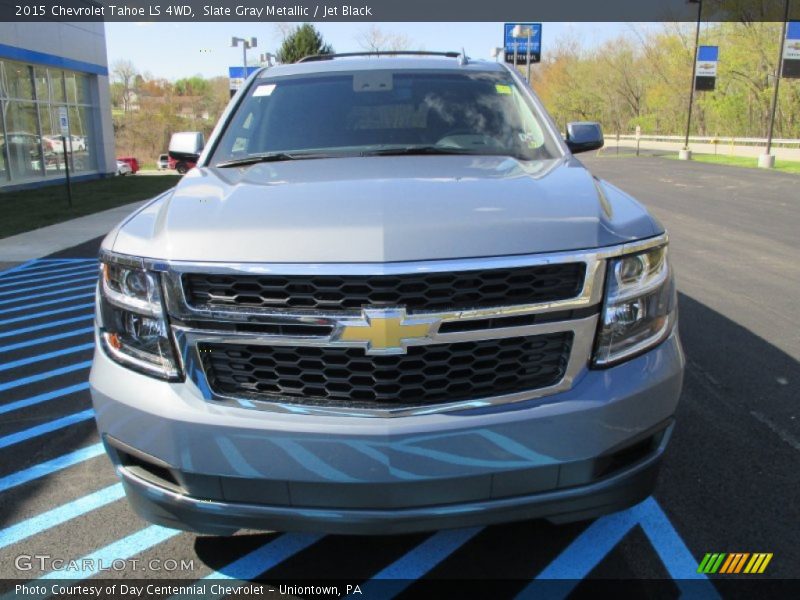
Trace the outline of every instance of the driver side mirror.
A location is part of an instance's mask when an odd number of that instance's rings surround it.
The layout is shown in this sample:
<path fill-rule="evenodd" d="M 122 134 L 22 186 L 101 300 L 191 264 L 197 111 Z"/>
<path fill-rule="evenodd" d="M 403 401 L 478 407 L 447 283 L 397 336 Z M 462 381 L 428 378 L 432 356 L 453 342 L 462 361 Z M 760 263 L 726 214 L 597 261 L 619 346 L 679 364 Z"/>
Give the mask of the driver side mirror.
<path fill-rule="evenodd" d="M 567 126 L 565 141 L 568 147 L 573 154 L 602 148 L 604 144 L 604 138 L 600 124 L 596 122 L 569 122 Z"/>

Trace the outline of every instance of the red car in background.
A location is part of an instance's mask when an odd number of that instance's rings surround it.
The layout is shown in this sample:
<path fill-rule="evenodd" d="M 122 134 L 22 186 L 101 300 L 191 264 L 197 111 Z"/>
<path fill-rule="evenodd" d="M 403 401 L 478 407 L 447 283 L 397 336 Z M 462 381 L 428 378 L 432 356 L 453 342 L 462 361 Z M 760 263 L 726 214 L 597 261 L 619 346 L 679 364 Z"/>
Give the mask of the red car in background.
<path fill-rule="evenodd" d="M 131 171 L 133 174 L 137 173 L 140 168 L 138 161 L 135 157 L 120 157 L 116 160 L 127 163 L 131 167 Z"/>

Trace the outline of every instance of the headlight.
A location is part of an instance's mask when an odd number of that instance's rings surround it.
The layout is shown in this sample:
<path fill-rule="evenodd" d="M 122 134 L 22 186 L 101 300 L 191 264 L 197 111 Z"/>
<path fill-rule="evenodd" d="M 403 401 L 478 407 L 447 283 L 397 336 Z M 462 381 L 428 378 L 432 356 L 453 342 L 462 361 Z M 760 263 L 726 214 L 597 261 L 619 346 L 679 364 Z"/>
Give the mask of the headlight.
<path fill-rule="evenodd" d="M 676 319 L 676 293 L 671 269 L 667 255 L 667 245 L 656 248 L 608 260 L 605 298 L 594 358 L 594 365 L 604 366 L 630 358 L 660 343 L 670 334 Z"/>
<path fill-rule="evenodd" d="M 105 252 L 101 256 L 101 279 L 99 285 L 97 319 L 100 338 L 104 349 L 111 358 L 124 365 L 145 373 L 165 379 L 175 379 L 180 375 L 175 357 L 163 308 L 158 274 L 144 269 L 142 261 Z"/>

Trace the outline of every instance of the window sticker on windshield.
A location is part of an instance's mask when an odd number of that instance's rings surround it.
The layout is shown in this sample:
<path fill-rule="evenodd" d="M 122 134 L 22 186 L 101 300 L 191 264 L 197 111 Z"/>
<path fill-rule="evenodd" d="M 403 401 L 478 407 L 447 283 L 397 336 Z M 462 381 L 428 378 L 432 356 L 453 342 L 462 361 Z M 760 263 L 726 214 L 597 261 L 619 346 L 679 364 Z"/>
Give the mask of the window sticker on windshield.
<path fill-rule="evenodd" d="M 254 90 L 253 95 L 255 97 L 266 96 L 270 96 L 276 87 L 276 84 L 264 84 L 259 86 Z"/>
<path fill-rule="evenodd" d="M 507 94 L 505 95 L 511 94 L 511 87 L 510 85 L 500 84 L 496 84 L 495 87 L 497 93 L 500 94 Z"/>

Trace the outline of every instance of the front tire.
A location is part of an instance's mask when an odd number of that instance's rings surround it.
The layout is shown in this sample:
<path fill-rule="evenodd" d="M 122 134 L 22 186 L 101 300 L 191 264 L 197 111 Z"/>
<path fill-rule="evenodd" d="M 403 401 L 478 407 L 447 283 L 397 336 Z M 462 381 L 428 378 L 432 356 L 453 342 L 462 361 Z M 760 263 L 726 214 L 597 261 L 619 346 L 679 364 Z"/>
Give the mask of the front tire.
<path fill-rule="evenodd" d="M 176 170 L 178 174 L 183 175 L 188 171 L 188 167 L 185 163 L 181 162 L 176 165 Z"/>

